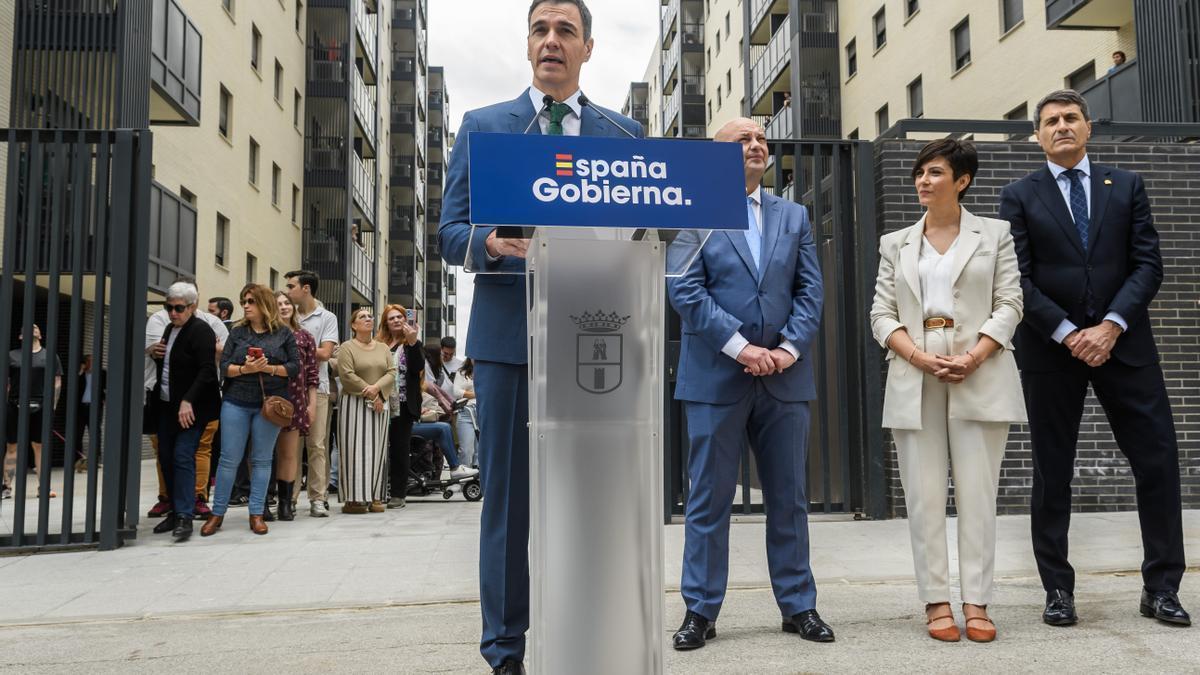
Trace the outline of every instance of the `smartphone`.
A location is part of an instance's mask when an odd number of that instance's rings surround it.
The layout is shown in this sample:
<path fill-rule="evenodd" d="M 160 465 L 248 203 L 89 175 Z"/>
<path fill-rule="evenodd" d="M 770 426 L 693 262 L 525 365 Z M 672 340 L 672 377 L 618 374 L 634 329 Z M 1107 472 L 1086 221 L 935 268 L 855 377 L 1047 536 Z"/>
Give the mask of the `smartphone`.
<path fill-rule="evenodd" d="M 406 309 L 406 317 L 407 323 L 411 326 L 416 327 L 416 314 L 415 309 Z"/>
<path fill-rule="evenodd" d="M 262 348 L 252 346 L 248 347 L 247 354 L 248 358 L 255 360 L 263 357 L 264 354 Z"/>

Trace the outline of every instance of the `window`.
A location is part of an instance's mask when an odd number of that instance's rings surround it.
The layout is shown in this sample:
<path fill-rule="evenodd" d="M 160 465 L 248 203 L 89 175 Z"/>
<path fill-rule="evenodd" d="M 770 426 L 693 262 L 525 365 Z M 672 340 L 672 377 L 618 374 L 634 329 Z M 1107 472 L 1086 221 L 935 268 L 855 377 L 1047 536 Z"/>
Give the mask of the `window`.
<path fill-rule="evenodd" d="M 299 187 L 293 184 L 292 189 L 291 212 L 291 220 L 293 224 L 299 224 L 298 221 L 300 198 L 301 192 Z"/>
<path fill-rule="evenodd" d="M 299 130 L 300 126 L 302 103 L 302 97 L 299 90 L 294 90 L 293 126 Z"/>
<path fill-rule="evenodd" d="M 272 204 L 277 207 L 280 205 L 281 173 L 279 165 L 272 163 L 272 183 L 271 187 L 272 193 Z"/>
<path fill-rule="evenodd" d="M 282 105 L 282 93 L 284 74 L 284 70 L 282 64 L 277 60 L 275 61 L 274 76 L 274 96 L 276 101 Z"/>
<path fill-rule="evenodd" d="M 717 103 L 717 109 L 719 110 L 722 104 L 722 89 L 719 84 L 716 92 L 717 96 L 716 95 Z"/>
<path fill-rule="evenodd" d="M 216 227 L 215 264 L 224 267 L 228 256 L 229 228 L 229 220 L 219 212 L 216 217 Z"/>
<path fill-rule="evenodd" d="M 219 133 L 227 139 L 231 138 L 232 108 L 232 95 L 223 85 L 220 87 L 219 104 L 219 116 L 218 127 Z"/>
<path fill-rule="evenodd" d="M 1069 75 L 1065 81 L 1067 88 L 1077 91 L 1081 91 L 1096 81 L 1095 66 L 1095 62 L 1092 61 Z"/>
<path fill-rule="evenodd" d="M 728 69 L 726 76 L 726 90 L 730 92 L 732 91 L 732 71 Z"/>
<path fill-rule="evenodd" d="M 1001 0 L 1002 26 L 1002 32 L 1007 33 L 1023 21 L 1024 16 L 1023 7 L 1023 0 Z"/>
<path fill-rule="evenodd" d="M 953 52 L 955 68 L 955 73 L 971 63 L 971 54 L 969 24 L 969 17 L 957 25 L 952 32 Z"/>
<path fill-rule="evenodd" d="M 850 132 L 847 136 L 848 139 L 853 140 L 857 140 L 859 137 L 859 130 L 856 128 Z"/>
<path fill-rule="evenodd" d="M 259 144 L 252 138 L 250 138 L 249 145 L 249 169 L 248 173 L 249 181 L 252 185 L 257 185 L 258 181 L 259 148 Z"/>
<path fill-rule="evenodd" d="M 257 275 L 257 260 L 255 256 L 247 252 L 246 263 L 246 284 L 256 283 Z"/>
<path fill-rule="evenodd" d="M 196 195 L 185 187 L 181 186 L 179 192 L 181 200 L 194 207 L 196 206 Z"/>
<path fill-rule="evenodd" d="M 731 30 L 731 13 L 727 12 L 725 19 L 725 33 L 727 40 L 730 36 Z"/>
<path fill-rule="evenodd" d="M 738 52 L 739 56 L 739 65 L 744 65 L 744 39 L 740 39 L 739 42 Z"/>
<path fill-rule="evenodd" d="M 857 71 L 856 39 L 852 39 L 846 46 L 847 70 L 847 77 L 851 77 L 855 75 Z"/>
<path fill-rule="evenodd" d="M 301 33 L 304 10 L 303 3 L 301 0 L 297 0 L 295 8 L 295 29 L 297 33 Z"/>
<path fill-rule="evenodd" d="M 280 288 L 279 283 L 279 272 L 274 268 L 269 268 L 269 287 L 274 290 Z"/>
<path fill-rule="evenodd" d="M 882 8 L 874 15 L 873 22 L 875 40 L 874 45 L 877 50 L 885 46 L 887 41 L 886 28 L 886 8 Z"/>
<path fill-rule="evenodd" d="M 1006 114 L 1004 119 L 1012 121 L 1029 121 L 1029 112 L 1027 103 L 1023 103 Z M 1024 140 L 1030 137 L 1028 133 L 1024 134 L 1016 133 L 1008 136 L 1008 140 Z"/>
<path fill-rule="evenodd" d="M 711 123 L 713 116 L 713 111 L 712 102 L 710 99 L 707 103 L 707 111 L 708 115 L 707 121 Z"/>
<path fill-rule="evenodd" d="M 719 30 L 715 36 L 715 53 L 719 55 L 721 48 L 721 38 Z"/>
<path fill-rule="evenodd" d="M 706 51 L 706 73 L 711 67 L 712 51 L 710 46 Z"/>
<path fill-rule="evenodd" d="M 906 0 L 905 6 L 906 10 L 906 17 L 912 17 L 919 9 L 919 0 Z"/>
<path fill-rule="evenodd" d="M 262 34 L 256 26 L 252 25 L 251 63 L 252 68 L 256 71 L 260 71 L 262 40 Z"/>
<path fill-rule="evenodd" d="M 888 104 L 884 104 L 876 113 L 877 135 L 881 135 L 890 128 Z"/>
<path fill-rule="evenodd" d="M 924 116 L 923 105 L 923 95 L 922 78 L 919 76 L 908 85 L 909 116 L 912 118 L 920 118 Z"/>
<path fill-rule="evenodd" d="M 234 0 L 222 0 L 222 6 L 231 16 L 234 12 Z"/>

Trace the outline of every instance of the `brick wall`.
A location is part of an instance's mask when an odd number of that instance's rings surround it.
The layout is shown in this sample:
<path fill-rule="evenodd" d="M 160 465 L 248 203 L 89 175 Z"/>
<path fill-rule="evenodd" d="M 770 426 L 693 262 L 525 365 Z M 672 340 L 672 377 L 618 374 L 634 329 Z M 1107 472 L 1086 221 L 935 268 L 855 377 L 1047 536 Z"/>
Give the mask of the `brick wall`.
<path fill-rule="evenodd" d="M 1088 154 L 1092 161 L 1138 172 L 1145 179 L 1160 240 L 1166 276 L 1150 312 L 1171 399 L 1179 443 L 1184 508 L 1200 508 L 1200 145 L 1160 143 L 1092 143 Z M 1116 445 L 1103 412 L 1090 392 L 1081 427 L 1073 490 L 1075 511 L 1115 511 L 1135 509 L 1134 482 L 1129 466 Z M 881 235 L 915 223 L 922 212 L 909 176 L 911 164 L 925 141 L 893 140 L 876 143 L 876 169 L 878 224 Z M 1044 164 L 1044 156 L 1037 145 L 1030 142 L 977 142 L 981 170 L 963 205 L 980 216 L 996 217 L 1000 189 Z M 998 504 L 999 513 L 1027 513 L 1032 480 L 1032 464 L 1028 430 L 1023 426 L 1013 426 L 1002 471 Z M 885 433 L 888 511 L 897 518 L 906 515 L 894 447 Z"/>

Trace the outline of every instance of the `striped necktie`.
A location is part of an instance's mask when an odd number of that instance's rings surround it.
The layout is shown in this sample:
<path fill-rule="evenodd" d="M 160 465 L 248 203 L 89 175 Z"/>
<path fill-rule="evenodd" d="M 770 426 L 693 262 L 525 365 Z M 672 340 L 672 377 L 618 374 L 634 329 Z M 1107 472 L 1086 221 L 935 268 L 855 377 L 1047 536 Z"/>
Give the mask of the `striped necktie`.
<path fill-rule="evenodd" d="M 1089 208 L 1084 187 L 1082 182 L 1083 172 L 1077 169 L 1070 169 L 1062 173 L 1070 180 L 1069 204 L 1084 251 L 1087 251 L 1089 243 L 1088 238 L 1090 222 Z"/>

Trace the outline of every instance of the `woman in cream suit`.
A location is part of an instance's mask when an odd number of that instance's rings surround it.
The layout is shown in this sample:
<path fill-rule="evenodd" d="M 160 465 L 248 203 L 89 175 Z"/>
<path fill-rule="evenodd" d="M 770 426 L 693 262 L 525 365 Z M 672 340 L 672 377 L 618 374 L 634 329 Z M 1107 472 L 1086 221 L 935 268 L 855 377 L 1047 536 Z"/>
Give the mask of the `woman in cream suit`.
<path fill-rule="evenodd" d="M 948 465 L 952 466 L 957 511 L 960 585 L 967 639 L 989 643 L 997 633 L 985 610 L 992 596 L 995 541 L 995 508 L 1000 469 L 1011 423 L 1027 420 L 1011 340 L 1022 315 L 1023 303 L 1017 259 L 1007 222 L 975 216 L 959 204 L 979 167 L 973 145 L 947 138 L 925 146 L 914 164 L 912 175 L 925 215 L 914 225 L 882 237 L 876 292 L 871 312 L 873 335 L 888 350 L 883 425 L 893 430 L 908 515 L 920 599 L 925 602 L 929 634 L 937 640 L 956 641 L 961 637 L 950 604 L 946 519 Z"/>

